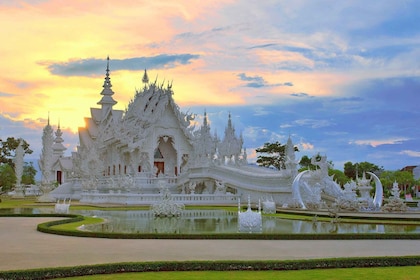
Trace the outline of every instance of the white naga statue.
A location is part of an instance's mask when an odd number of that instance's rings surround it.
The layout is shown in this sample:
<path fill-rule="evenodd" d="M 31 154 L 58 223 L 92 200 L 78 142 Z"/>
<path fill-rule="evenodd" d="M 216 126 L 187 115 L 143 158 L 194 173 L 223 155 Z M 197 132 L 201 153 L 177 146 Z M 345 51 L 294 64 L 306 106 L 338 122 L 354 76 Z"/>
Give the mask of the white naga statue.
<path fill-rule="evenodd" d="M 161 194 L 161 199 L 159 202 L 155 203 L 151 206 L 151 212 L 157 217 L 167 217 L 180 216 L 185 208 L 184 204 L 174 202 L 172 198 L 171 193 L 167 187 L 166 187 L 162 181 L 160 182 Z"/>

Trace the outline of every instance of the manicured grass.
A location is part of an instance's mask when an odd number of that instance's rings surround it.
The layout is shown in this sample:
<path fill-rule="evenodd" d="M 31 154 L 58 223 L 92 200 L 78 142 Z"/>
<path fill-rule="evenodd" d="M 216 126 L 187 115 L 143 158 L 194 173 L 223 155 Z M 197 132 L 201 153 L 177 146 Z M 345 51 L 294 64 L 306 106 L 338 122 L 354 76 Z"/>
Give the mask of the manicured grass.
<path fill-rule="evenodd" d="M 56 225 L 51 227 L 53 229 L 67 231 L 77 231 L 79 227 L 83 225 L 87 225 L 91 224 L 100 223 L 104 221 L 102 218 L 92 217 L 83 217 L 85 218 L 81 221 L 76 222 L 72 223 L 68 223 Z"/>
<path fill-rule="evenodd" d="M 2 196 L 0 197 L 1 201 L 0 204 L 0 208 L 18 208 L 16 207 L 25 208 L 33 208 L 33 206 L 29 206 L 35 203 L 36 203 L 36 199 L 32 197 L 31 198 L 17 199 L 12 198 L 8 196 Z"/>
<path fill-rule="evenodd" d="M 342 223 L 349 223 L 378 224 L 411 225 L 420 225 L 420 221 L 407 220 L 387 219 L 377 219 L 355 218 L 350 218 L 340 217 L 339 220 Z M 267 216 L 270 216 L 285 219 L 294 220 L 311 221 L 315 220 L 313 216 L 296 214 L 282 213 L 281 212 L 274 214 L 267 214 Z M 317 216 L 315 221 L 330 222 L 332 218 L 324 216 Z"/>
<path fill-rule="evenodd" d="M 397 280 L 414 280 L 419 279 L 420 271 L 420 266 L 413 266 L 409 267 L 386 267 L 364 268 L 334 269 L 320 269 L 292 271 L 228 271 L 224 272 L 218 271 L 203 271 L 181 272 L 154 272 L 132 273 L 87 276 L 70 278 L 63 278 L 61 279 L 82 280 L 97 280 L 101 279 L 118 280 L 138 279 L 147 280 L 164 280 L 168 279 L 175 280 L 200 280 L 204 279 L 209 280 L 219 280 L 223 279 L 236 280 L 281 279 L 306 280 L 331 280 L 335 279 L 346 280 L 362 279 L 377 280 L 384 280 L 388 279 Z"/>

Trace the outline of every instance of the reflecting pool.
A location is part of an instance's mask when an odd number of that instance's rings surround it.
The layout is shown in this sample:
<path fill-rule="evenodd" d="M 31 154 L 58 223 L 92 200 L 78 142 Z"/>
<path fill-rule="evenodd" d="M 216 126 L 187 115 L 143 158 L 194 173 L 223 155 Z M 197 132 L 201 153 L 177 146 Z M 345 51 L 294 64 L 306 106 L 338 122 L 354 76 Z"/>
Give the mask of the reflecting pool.
<path fill-rule="evenodd" d="M 96 216 L 106 219 L 106 223 L 85 226 L 85 230 L 98 232 L 141 233 L 164 233 L 187 234 L 224 233 L 238 233 L 238 220 L 236 211 L 214 210 L 184 210 L 183 214 L 179 217 L 154 217 L 150 211 L 115 211 L 85 210 L 76 212 L 85 216 Z M 397 233 L 416 232 L 420 233 L 420 226 L 416 225 L 389 225 L 385 224 L 339 223 L 311 221 L 290 220 L 266 216 L 263 215 L 262 224 L 262 232 L 265 233 L 371 233 Z"/>
<path fill-rule="evenodd" d="M 180 217 L 155 217 L 149 210 L 129 210 L 125 211 L 101 210 L 70 210 L 71 214 L 78 214 L 86 216 L 97 216 L 105 219 L 104 223 L 84 226 L 84 230 L 99 232 L 128 233 L 164 233 L 187 234 L 224 233 L 238 233 L 238 214 L 236 211 L 216 210 L 184 210 Z M 310 221 L 290 220 L 266 216 L 262 215 L 262 233 L 338 233 L 336 234 L 348 233 L 420 233 L 420 225 L 398 225 L 337 222 L 339 223 L 321 222 L 316 220 Z M 43 214 L 54 213 L 54 208 L 26 208 L 0 209 L 0 214 Z"/>

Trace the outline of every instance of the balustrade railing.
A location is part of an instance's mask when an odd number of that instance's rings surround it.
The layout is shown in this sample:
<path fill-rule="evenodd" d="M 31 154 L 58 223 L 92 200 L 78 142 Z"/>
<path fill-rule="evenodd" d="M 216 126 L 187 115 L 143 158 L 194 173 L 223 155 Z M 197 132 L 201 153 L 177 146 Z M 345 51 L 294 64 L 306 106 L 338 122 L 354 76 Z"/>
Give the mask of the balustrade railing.
<path fill-rule="evenodd" d="M 113 204 L 140 205 L 150 205 L 161 200 L 162 196 L 161 194 L 146 194 L 124 193 L 100 193 L 97 191 L 84 191 L 81 196 L 80 202 L 84 203 Z M 197 205 L 205 203 L 209 205 L 228 204 L 233 204 L 237 202 L 239 196 L 232 194 L 219 195 L 209 194 L 171 194 L 171 198 L 174 202 L 181 203 L 188 205 Z"/>

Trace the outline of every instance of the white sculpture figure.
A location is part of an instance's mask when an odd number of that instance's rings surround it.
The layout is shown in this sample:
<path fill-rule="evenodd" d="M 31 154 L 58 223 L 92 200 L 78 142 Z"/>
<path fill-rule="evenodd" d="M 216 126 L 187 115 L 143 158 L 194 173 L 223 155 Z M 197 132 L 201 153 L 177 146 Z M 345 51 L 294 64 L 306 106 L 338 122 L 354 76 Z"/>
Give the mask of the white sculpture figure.
<path fill-rule="evenodd" d="M 41 181 L 41 188 L 49 188 L 53 180 L 53 175 L 51 175 L 52 171 L 53 149 L 52 147 L 54 142 L 54 139 L 52 127 L 50 125 L 49 116 L 47 124 L 43 129 L 42 142 L 43 147 L 39 162 L 39 166 L 42 174 Z"/>
<path fill-rule="evenodd" d="M 400 190 L 397 182 L 395 181 L 394 180 L 393 186 L 391 190 L 391 193 L 392 197 L 390 198 L 396 199 L 400 199 L 400 195 L 401 191 Z"/>
<path fill-rule="evenodd" d="M 400 198 L 400 190 L 397 182 L 395 181 L 392 188 L 391 192 L 392 196 L 388 199 L 388 203 L 387 203 L 381 208 L 383 211 L 390 212 L 403 212 L 407 211 L 408 207 L 404 202 L 404 200 Z"/>
<path fill-rule="evenodd" d="M 260 204 L 259 202 L 258 207 L 258 211 L 254 212 L 251 208 L 251 204 L 250 197 L 248 197 L 248 207 L 246 211 L 245 212 L 241 212 L 240 207 L 240 201 L 238 201 L 238 232 L 258 233 L 262 232 L 262 218 Z"/>
<path fill-rule="evenodd" d="M 226 188 L 225 184 L 221 181 L 216 180 L 218 181 L 214 182 L 216 183 L 216 189 L 214 193 L 215 194 L 219 195 L 222 194 L 226 194 Z"/>
<path fill-rule="evenodd" d="M 180 172 L 182 173 L 186 173 L 188 171 L 189 167 L 189 155 L 187 154 L 183 154 L 182 158 L 182 162 L 180 168 Z"/>
<path fill-rule="evenodd" d="M 312 210 L 317 209 L 321 206 L 321 195 L 322 187 L 319 182 L 315 183 L 313 186 L 309 186 L 307 182 L 303 182 L 303 184 L 305 192 L 305 204 L 308 208 Z"/>
<path fill-rule="evenodd" d="M 311 208 L 316 208 L 322 205 L 315 205 L 321 203 L 321 194 L 323 193 L 337 199 L 341 199 L 343 195 L 343 191 L 339 185 L 333 180 L 333 176 L 328 176 L 328 168 L 329 164 L 327 160 L 326 156 L 318 156 L 311 159 L 312 164 L 319 166 L 321 168 L 315 171 L 307 170 L 300 172 L 294 179 L 292 185 L 293 203 L 289 204 L 303 209 L 307 209 L 310 203 Z"/>
<path fill-rule="evenodd" d="M 286 171 L 290 173 L 291 177 L 294 178 L 297 174 L 297 167 L 299 162 L 300 161 L 296 160 L 295 153 L 295 146 L 294 146 L 290 137 L 290 135 L 286 144 L 285 153 L 286 163 L 285 161 Z"/>
<path fill-rule="evenodd" d="M 21 181 L 23 173 L 24 155 L 24 153 L 23 142 L 21 138 L 20 141 L 15 153 L 14 163 L 15 165 L 16 185 L 21 185 Z"/>
<path fill-rule="evenodd" d="M 375 194 L 373 200 L 373 205 L 377 208 L 381 207 L 383 202 L 383 188 L 382 184 L 380 180 L 375 174 L 371 172 L 366 172 L 374 178 L 375 184 Z"/>
<path fill-rule="evenodd" d="M 348 200 L 351 200 L 356 201 L 357 197 L 356 191 L 357 185 L 352 179 L 351 181 L 345 184 L 344 185 L 344 198 Z"/>
<path fill-rule="evenodd" d="M 318 155 L 319 156 L 313 156 L 311 159 L 311 163 L 314 165 L 318 166 L 320 169 L 320 173 L 321 177 L 325 177 L 324 178 L 328 176 L 328 172 L 329 164 L 327 161 L 327 157 Z"/>
<path fill-rule="evenodd" d="M 21 183 L 23 172 L 24 158 L 24 154 L 23 141 L 24 140 L 20 139 L 18 147 L 16 148 L 14 160 L 15 173 L 16 177 L 15 192 L 13 196 L 14 197 L 20 197 L 18 198 L 24 197 L 24 193 L 23 191 L 24 189 Z"/>
<path fill-rule="evenodd" d="M 144 152 L 142 152 L 140 157 L 141 157 L 140 165 L 142 170 L 140 171 L 145 172 L 150 172 L 151 170 L 150 162 L 148 153 Z"/>
<path fill-rule="evenodd" d="M 67 214 L 69 213 L 69 209 L 71 201 L 71 198 L 67 203 L 66 200 L 65 198 L 62 203 L 60 203 L 59 199 L 55 205 L 55 213 L 62 214 Z"/>
<path fill-rule="evenodd" d="M 310 172 L 309 170 L 305 170 L 301 172 L 300 172 L 295 178 L 293 182 L 292 187 L 293 200 L 297 205 L 299 208 L 306 209 L 306 207 L 303 201 L 300 188 L 300 180 L 305 174 Z"/>
<path fill-rule="evenodd" d="M 165 217 L 180 216 L 185 207 L 183 204 L 179 203 L 175 203 L 172 198 L 169 189 L 161 184 L 162 191 L 161 192 L 162 194 L 161 201 L 152 205 L 151 210 L 154 215 L 154 216 Z"/>
<path fill-rule="evenodd" d="M 263 213 L 266 214 L 275 214 L 276 212 L 276 205 L 272 198 L 270 199 L 271 200 L 267 199 L 262 202 L 263 209 Z"/>
<path fill-rule="evenodd" d="M 358 184 L 357 188 L 359 191 L 362 199 L 365 200 L 369 200 L 370 198 L 370 192 L 373 187 L 370 184 L 370 179 L 368 179 L 366 178 L 366 174 L 367 173 L 363 172 L 363 176 L 361 179 L 357 178 Z"/>
<path fill-rule="evenodd" d="M 190 194 L 195 194 L 196 184 L 195 182 L 190 182 L 188 187 L 190 192 Z"/>

